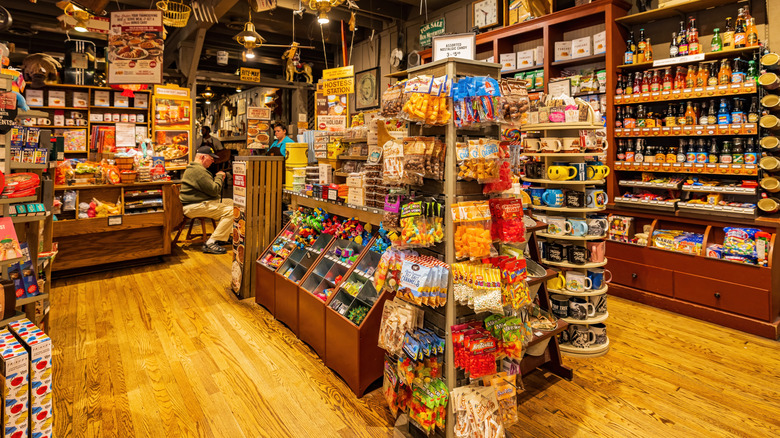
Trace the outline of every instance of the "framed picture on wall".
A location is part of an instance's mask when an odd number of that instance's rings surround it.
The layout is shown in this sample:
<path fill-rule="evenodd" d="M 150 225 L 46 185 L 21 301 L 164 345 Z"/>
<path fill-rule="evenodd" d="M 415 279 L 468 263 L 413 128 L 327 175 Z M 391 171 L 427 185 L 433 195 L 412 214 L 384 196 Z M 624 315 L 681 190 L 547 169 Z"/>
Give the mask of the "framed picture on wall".
<path fill-rule="evenodd" d="M 356 97 L 355 101 L 356 105 L 356 110 L 362 110 L 379 107 L 379 66 L 356 73 L 355 81 L 356 93 Z"/>
<path fill-rule="evenodd" d="M 244 115 L 246 112 L 246 107 L 247 107 L 245 99 L 240 99 L 238 100 L 237 109 L 237 115 Z"/>

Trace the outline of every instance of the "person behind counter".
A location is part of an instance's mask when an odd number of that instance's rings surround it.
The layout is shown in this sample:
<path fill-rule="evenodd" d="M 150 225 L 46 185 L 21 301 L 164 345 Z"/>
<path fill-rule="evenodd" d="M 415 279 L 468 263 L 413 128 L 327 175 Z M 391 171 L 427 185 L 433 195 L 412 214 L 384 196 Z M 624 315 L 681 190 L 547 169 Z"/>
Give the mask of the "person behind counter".
<path fill-rule="evenodd" d="M 275 140 L 267 150 L 266 155 L 271 155 L 287 157 L 286 150 L 286 144 L 293 143 L 293 140 L 287 136 L 287 128 L 283 124 L 279 123 L 274 123 L 274 132 Z"/>
<path fill-rule="evenodd" d="M 183 214 L 190 218 L 211 218 L 219 221 L 214 231 L 202 247 L 202 252 L 210 254 L 223 254 L 227 251 L 217 242 L 226 242 L 230 237 L 233 225 L 232 211 L 233 211 L 232 199 L 221 199 L 221 195 L 226 173 L 220 171 L 213 175 L 207 169 L 218 157 L 210 146 L 200 146 L 196 152 L 195 160 L 188 165 L 183 173 L 180 192 L 180 199 L 183 205 Z"/>
<path fill-rule="evenodd" d="M 207 146 L 211 147 L 215 151 L 219 151 L 224 149 L 224 148 L 221 142 L 218 138 L 211 136 L 211 128 L 208 126 L 201 126 L 201 137 L 197 139 L 196 146 L 196 150 L 202 146 Z"/>

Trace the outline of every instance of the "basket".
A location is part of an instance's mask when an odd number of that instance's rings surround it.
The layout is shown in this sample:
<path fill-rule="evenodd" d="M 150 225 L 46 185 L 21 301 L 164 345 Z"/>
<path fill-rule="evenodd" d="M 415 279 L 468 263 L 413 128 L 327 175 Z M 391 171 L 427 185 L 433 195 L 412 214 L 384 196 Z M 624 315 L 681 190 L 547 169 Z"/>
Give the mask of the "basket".
<path fill-rule="evenodd" d="M 122 171 L 124 172 L 120 172 L 120 179 L 121 183 L 126 184 L 134 183 L 136 180 L 137 176 L 137 172 L 133 171 L 127 172 L 129 171 Z"/>
<path fill-rule="evenodd" d="M 158 10 L 162 11 L 164 25 L 172 27 L 185 27 L 188 21 L 191 11 L 190 6 L 184 4 L 180 1 L 161 0 L 156 3 L 156 6 Z"/>
<path fill-rule="evenodd" d="M 134 162 L 134 157 L 115 157 L 114 160 L 116 165 L 125 165 L 130 164 L 131 166 Z"/>

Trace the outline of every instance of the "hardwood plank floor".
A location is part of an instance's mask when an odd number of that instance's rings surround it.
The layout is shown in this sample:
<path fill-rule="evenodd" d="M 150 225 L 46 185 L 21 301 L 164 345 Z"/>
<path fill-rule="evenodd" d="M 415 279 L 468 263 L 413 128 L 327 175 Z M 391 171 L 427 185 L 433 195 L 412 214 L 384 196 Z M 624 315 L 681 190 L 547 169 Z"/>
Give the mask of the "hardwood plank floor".
<path fill-rule="evenodd" d="M 313 351 L 252 300 L 237 301 L 228 290 L 231 255 L 206 255 L 196 250 L 178 249 L 164 263 L 54 281 L 50 334 L 54 342 L 55 404 L 55 429 L 57 436 L 80 437 L 391 437 L 393 421 L 378 389 L 359 400 L 319 359 Z M 598 359 L 564 359 L 576 372 L 572 383 L 538 371 L 524 378 L 526 391 L 520 395 L 520 423 L 510 428 L 511 436 L 532 437 L 728 437 L 767 437 L 780 435 L 780 343 L 611 297 L 608 328 L 612 351 Z"/>

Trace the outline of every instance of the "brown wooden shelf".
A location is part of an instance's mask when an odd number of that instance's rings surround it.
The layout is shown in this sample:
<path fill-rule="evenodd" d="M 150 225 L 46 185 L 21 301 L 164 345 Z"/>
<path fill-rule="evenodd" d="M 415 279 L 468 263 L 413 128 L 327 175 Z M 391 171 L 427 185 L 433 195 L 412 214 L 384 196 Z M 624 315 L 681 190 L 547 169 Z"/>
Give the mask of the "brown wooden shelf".
<path fill-rule="evenodd" d="M 544 65 L 531 65 L 533 66 L 529 66 L 511 70 L 501 71 L 501 75 L 509 75 L 523 72 L 536 70 L 540 70 L 544 68 Z"/>
<path fill-rule="evenodd" d="M 663 103 L 667 102 L 670 103 L 701 99 L 715 99 L 725 97 L 751 95 L 756 95 L 757 91 L 754 86 L 750 91 L 743 88 L 734 91 L 730 90 L 724 94 L 711 94 L 682 96 L 682 92 L 678 93 L 671 92 L 667 94 L 660 92 L 656 100 L 651 99 L 647 100 L 643 100 L 635 94 L 632 95 L 628 98 L 625 97 L 629 95 L 617 96 L 612 104 L 617 105 L 633 105 L 642 104 Z M 654 94 L 652 93 L 644 93 L 647 94 Z"/>
<path fill-rule="evenodd" d="M 662 68 L 683 64 L 689 64 L 703 61 L 690 61 L 689 58 L 683 57 L 678 57 L 679 60 L 667 65 L 654 67 L 654 61 L 633 64 L 623 64 L 616 67 L 621 70 L 632 70 L 630 71 L 647 69 Z M 748 53 L 752 53 L 758 51 L 760 47 L 748 47 L 744 48 L 725 50 L 718 52 L 708 52 L 704 53 L 704 60 L 706 61 L 724 58 L 725 57 L 737 57 Z M 675 59 L 673 58 L 656 58 L 655 61 L 670 59 Z"/>
<path fill-rule="evenodd" d="M 734 0 L 688 0 L 690 1 L 670 5 L 666 7 L 662 7 L 618 18 L 615 21 L 621 24 L 628 25 L 643 24 L 662 19 L 682 16 L 688 13 L 716 7 L 721 5 L 734 4 Z"/>
<path fill-rule="evenodd" d="M 755 136 L 758 132 L 758 125 L 754 123 L 746 124 L 716 125 L 692 125 L 668 127 L 636 128 L 614 128 L 614 137 L 619 138 L 661 138 L 715 136 L 725 136 L 729 137 L 740 136 Z"/>
<path fill-rule="evenodd" d="M 85 125 L 81 126 L 64 126 L 44 125 L 33 125 L 32 127 L 44 129 L 88 129 L 88 126 Z"/>
<path fill-rule="evenodd" d="M 28 304 L 34 303 L 49 298 L 49 294 L 47 293 L 42 293 L 40 294 L 32 297 L 22 298 L 16 300 L 16 307 L 22 306 Z"/>
<path fill-rule="evenodd" d="M 88 111 L 90 107 L 80 107 L 48 106 L 30 106 L 30 109 L 35 110 L 69 110 L 84 111 Z"/>
<path fill-rule="evenodd" d="M 101 109 L 122 110 L 136 110 L 149 111 L 149 108 L 127 107 L 102 106 L 97 106 L 93 105 L 89 107 L 91 108 L 89 109 Z"/>
<path fill-rule="evenodd" d="M 637 163 L 616 161 L 613 166 L 613 170 L 618 171 L 637 171 L 648 172 L 671 173 L 686 173 L 695 174 L 718 175 L 737 177 L 744 176 L 757 176 L 759 168 L 757 164 L 720 164 L 698 163 Z"/>

